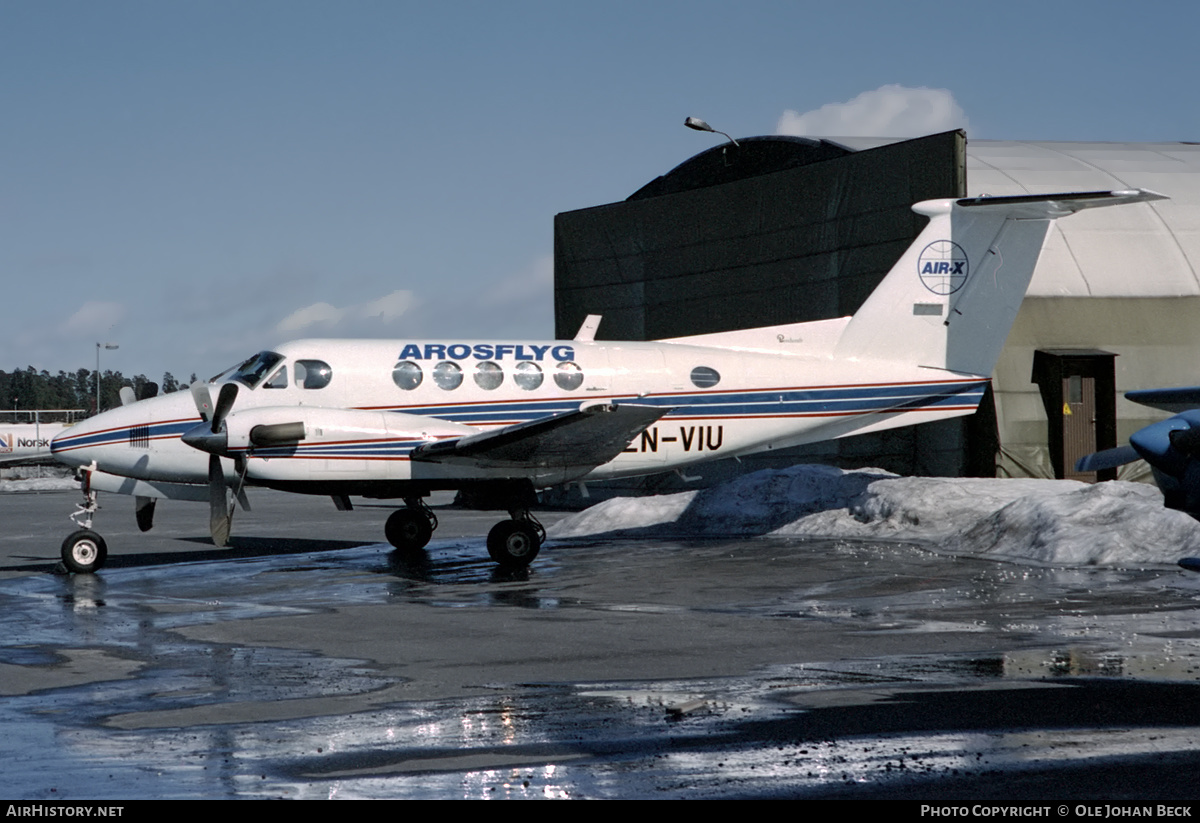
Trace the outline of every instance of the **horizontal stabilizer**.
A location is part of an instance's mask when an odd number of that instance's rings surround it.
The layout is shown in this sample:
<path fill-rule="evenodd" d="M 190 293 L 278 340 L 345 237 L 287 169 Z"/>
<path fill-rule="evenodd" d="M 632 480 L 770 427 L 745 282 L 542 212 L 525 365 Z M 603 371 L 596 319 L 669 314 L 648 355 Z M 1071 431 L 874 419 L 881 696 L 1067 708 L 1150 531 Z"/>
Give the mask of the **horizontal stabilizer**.
<path fill-rule="evenodd" d="M 957 206 L 973 209 L 997 209 L 1017 218 L 1056 218 L 1077 212 L 1083 209 L 1167 199 L 1167 196 L 1145 189 L 1130 189 L 1056 194 L 1037 194 L 1006 196 L 962 198 L 956 201 Z"/>
<path fill-rule="evenodd" d="M 1076 462 L 1075 469 L 1079 472 L 1086 472 L 1097 471 L 1115 468 L 1141 459 L 1140 454 L 1131 446 L 1126 445 L 1090 454 L 1081 458 Z"/>
<path fill-rule="evenodd" d="M 576 411 L 530 421 L 479 434 L 421 445 L 409 454 L 413 461 L 469 463 L 481 466 L 549 467 L 554 466 L 596 466 L 611 460 L 627 448 L 634 438 L 670 411 L 671 407 L 597 404 Z"/>
<path fill-rule="evenodd" d="M 1200 408 L 1200 387 L 1188 387 L 1158 389 L 1138 390 L 1127 392 L 1124 396 L 1129 400 L 1141 405 L 1174 413 Z"/>

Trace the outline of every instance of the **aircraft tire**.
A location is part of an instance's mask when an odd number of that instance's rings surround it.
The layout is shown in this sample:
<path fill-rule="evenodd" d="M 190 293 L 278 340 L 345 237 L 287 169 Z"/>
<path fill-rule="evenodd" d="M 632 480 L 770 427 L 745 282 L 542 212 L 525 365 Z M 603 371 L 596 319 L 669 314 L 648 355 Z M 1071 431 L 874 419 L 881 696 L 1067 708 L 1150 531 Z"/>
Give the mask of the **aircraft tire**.
<path fill-rule="evenodd" d="M 529 523 L 513 520 L 505 520 L 497 524 L 490 531 L 487 538 L 488 554 L 500 565 L 514 567 L 528 566 L 537 555 L 540 549 L 540 540 L 536 529 Z"/>
<path fill-rule="evenodd" d="M 385 535 L 388 542 L 396 548 L 403 551 L 412 551 L 424 548 L 432 538 L 433 528 L 428 517 L 422 511 L 411 508 L 402 508 L 392 513 L 388 518 L 385 525 Z"/>
<path fill-rule="evenodd" d="M 61 552 L 62 563 L 69 572 L 82 574 L 93 573 L 104 565 L 107 557 L 107 548 L 104 539 L 97 533 L 88 529 L 80 529 L 70 534 L 62 543 Z"/>

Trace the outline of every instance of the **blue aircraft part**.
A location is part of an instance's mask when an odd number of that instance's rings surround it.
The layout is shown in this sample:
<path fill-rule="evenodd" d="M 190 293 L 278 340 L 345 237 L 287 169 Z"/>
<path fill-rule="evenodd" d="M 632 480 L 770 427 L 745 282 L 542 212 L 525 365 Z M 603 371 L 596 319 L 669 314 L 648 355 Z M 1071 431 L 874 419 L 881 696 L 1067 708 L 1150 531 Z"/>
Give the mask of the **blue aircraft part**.
<path fill-rule="evenodd" d="M 1186 471 L 1189 463 L 1194 462 L 1198 455 L 1186 445 L 1181 448 L 1180 435 L 1195 430 L 1200 433 L 1200 410 L 1189 410 L 1166 420 L 1152 424 L 1137 431 L 1130 438 L 1130 443 L 1141 456 L 1157 470 L 1181 479 Z M 1184 441 L 1192 441 L 1193 437 L 1185 437 Z"/>

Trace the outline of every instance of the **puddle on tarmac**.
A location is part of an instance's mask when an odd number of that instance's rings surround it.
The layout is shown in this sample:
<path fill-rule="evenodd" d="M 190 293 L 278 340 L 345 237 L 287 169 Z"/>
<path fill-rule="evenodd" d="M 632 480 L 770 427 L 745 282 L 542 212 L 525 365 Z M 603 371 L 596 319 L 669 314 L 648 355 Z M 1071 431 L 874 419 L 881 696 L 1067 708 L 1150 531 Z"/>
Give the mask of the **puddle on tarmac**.
<path fill-rule="evenodd" d="M 1176 588 L 1159 573 L 1014 568 L 978 562 L 946 568 L 948 562 L 855 546 L 855 557 L 873 562 L 839 577 L 835 558 L 793 559 L 772 544 L 710 546 L 699 553 L 711 566 L 664 585 L 658 569 L 679 557 L 697 563 L 692 545 L 638 546 L 651 570 L 630 574 L 626 548 L 579 553 L 571 569 L 553 560 L 517 575 L 498 573 L 471 542 L 447 542 L 425 557 L 399 559 L 379 547 L 233 562 L 121 569 L 92 577 L 28 577 L 0 582 L 0 673 L 64 671 L 86 651 L 98 674 L 0 700 L 8 793 L 31 799 L 166 797 L 562 798 L 831 796 L 866 789 L 882 793 L 936 779 L 965 781 L 981 800 L 994 784 L 1007 800 L 1021 796 L 1012 779 L 1058 769 L 1086 793 L 1090 774 L 1100 789 L 1114 764 L 1130 772 L 1159 763 L 1177 777 L 1160 785 L 1191 791 L 1196 733 L 1200 720 L 1200 634 L 1190 580 Z M 608 619 L 703 613 L 844 630 L 857 636 L 986 635 L 1004 652 L 902 655 L 758 666 L 738 677 L 544 683 L 486 683 L 486 694 L 400 701 L 392 691 L 402 682 L 366 661 L 269 646 L 238 646 L 190 640 L 179 629 L 209 623 L 319 615 L 349 605 L 398 603 L 480 611 L 482 632 L 493 609 L 518 609 L 554 619 L 585 613 L 602 632 Z M 820 565 L 816 579 L 788 585 L 791 563 Z M 607 575 L 617 581 L 606 599 L 584 584 Z M 762 564 L 747 581 L 733 573 L 747 557 Z M 302 718 L 283 714 L 291 706 L 311 707 Z M 387 626 L 400 642 L 404 626 Z M 268 706 L 282 713 L 265 721 Z"/>

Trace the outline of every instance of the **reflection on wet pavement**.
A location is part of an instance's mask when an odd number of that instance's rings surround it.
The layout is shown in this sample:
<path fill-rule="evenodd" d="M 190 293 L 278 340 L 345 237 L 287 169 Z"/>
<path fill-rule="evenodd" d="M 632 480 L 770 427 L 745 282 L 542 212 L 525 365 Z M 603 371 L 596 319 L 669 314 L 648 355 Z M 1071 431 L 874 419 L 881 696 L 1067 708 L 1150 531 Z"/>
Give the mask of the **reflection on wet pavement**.
<path fill-rule="evenodd" d="M 1200 711 L 1200 634 L 1197 580 L 1172 570 L 1052 569 L 952 560 L 907 546 L 758 540 L 690 543 L 570 543 L 521 574 L 497 572 L 470 541 L 444 541 L 432 553 L 404 557 L 377 547 L 282 557 L 116 569 L 97 576 L 37 576 L 0 581 L 0 690 L 8 795 L 34 799 L 165 797 L 387 798 L 832 797 L 1041 797 L 1172 798 L 1196 797 Z"/>

